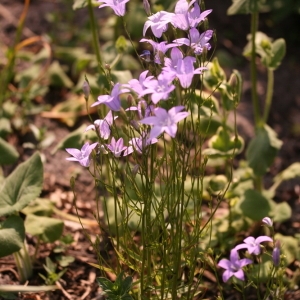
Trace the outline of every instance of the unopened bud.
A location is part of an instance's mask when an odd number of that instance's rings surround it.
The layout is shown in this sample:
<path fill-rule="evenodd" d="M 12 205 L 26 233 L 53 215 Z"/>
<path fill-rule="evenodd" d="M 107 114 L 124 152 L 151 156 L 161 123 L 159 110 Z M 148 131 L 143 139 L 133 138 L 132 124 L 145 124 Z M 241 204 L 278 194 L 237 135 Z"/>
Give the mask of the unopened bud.
<path fill-rule="evenodd" d="M 140 167 L 138 164 L 136 165 L 132 168 L 132 172 L 133 176 L 137 176 L 135 175 L 137 174 Z"/>
<path fill-rule="evenodd" d="M 137 121 L 135 120 L 131 120 L 130 123 L 136 131 L 139 131 L 140 129 L 140 127 Z"/>
<path fill-rule="evenodd" d="M 274 249 L 273 250 L 272 256 L 273 262 L 275 267 L 278 267 L 280 263 L 280 247 L 281 245 L 279 240 L 276 240 Z"/>
<path fill-rule="evenodd" d="M 151 10 L 150 5 L 148 0 L 143 0 L 143 4 L 144 8 L 145 11 L 148 16 L 151 15 Z"/>
<path fill-rule="evenodd" d="M 86 100 L 88 100 L 90 93 L 90 87 L 88 82 L 86 81 L 84 81 L 82 88 L 84 95 Z"/>
<path fill-rule="evenodd" d="M 110 71 L 111 69 L 109 64 L 105 64 L 105 69 L 106 69 Z"/>

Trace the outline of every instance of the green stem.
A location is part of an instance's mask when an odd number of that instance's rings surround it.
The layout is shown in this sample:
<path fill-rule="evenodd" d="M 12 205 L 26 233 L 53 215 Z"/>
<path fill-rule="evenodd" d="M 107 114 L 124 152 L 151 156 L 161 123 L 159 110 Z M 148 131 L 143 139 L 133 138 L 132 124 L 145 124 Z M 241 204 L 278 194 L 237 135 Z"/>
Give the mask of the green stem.
<path fill-rule="evenodd" d="M 99 73 L 105 74 L 105 71 L 102 65 L 102 61 L 100 53 L 100 48 L 98 36 L 98 32 L 96 24 L 95 19 L 92 2 L 91 0 L 88 0 L 88 7 L 90 23 L 92 32 L 93 40 L 93 44 L 96 57 L 97 58 L 98 68 Z"/>
<path fill-rule="evenodd" d="M 252 36 L 251 45 L 251 84 L 252 102 L 253 106 L 254 114 L 255 127 L 258 128 L 260 124 L 260 120 L 261 116 L 260 113 L 258 97 L 257 90 L 257 78 L 256 57 L 256 44 L 255 46 L 256 33 L 258 25 L 258 17 L 259 15 L 257 11 L 257 4 L 255 0 L 255 10 L 252 14 L 251 19 L 251 38 Z"/>
<path fill-rule="evenodd" d="M 32 273 L 32 266 L 31 259 L 28 253 L 26 243 L 24 243 L 22 248 L 17 252 L 16 252 L 13 254 L 20 277 L 20 282 L 25 282 L 31 277 Z"/>
<path fill-rule="evenodd" d="M 271 105 L 272 103 L 273 92 L 274 86 L 274 70 L 268 68 L 268 76 L 267 91 L 266 95 L 265 108 L 263 118 L 263 123 L 266 124 L 268 119 L 269 114 Z"/>

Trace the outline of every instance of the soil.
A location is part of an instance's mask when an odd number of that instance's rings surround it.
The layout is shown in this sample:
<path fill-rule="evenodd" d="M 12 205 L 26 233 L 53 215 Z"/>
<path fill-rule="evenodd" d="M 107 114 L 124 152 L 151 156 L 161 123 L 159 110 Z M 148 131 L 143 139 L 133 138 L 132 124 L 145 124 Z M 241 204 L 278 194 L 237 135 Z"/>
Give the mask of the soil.
<path fill-rule="evenodd" d="M 275 38 L 285 37 L 287 44 L 287 54 L 282 64 L 275 73 L 274 104 L 271 109 L 269 124 L 277 132 L 278 136 L 283 142 L 279 155 L 270 171 L 270 178 L 266 179 L 266 186 L 270 183 L 269 179 L 292 163 L 300 160 L 300 66 L 299 55 L 300 37 L 296 30 L 300 25 L 300 17 L 296 13 L 281 17 L 280 21 L 276 20 L 278 15 L 270 13 L 262 14 L 259 27 L 270 36 Z M 35 115 L 31 117 L 31 122 L 38 127 L 42 126 L 55 135 L 55 142 L 48 148 L 41 151 L 45 157 L 44 172 L 44 186 L 41 196 L 52 200 L 58 209 L 66 213 L 76 216 L 76 211 L 73 205 L 73 193 L 70 187 L 70 178 L 72 174 L 76 174 L 76 188 L 78 214 L 86 220 L 85 228 L 93 241 L 101 232 L 94 220 L 93 212 L 95 208 L 95 201 L 96 194 L 93 181 L 86 170 L 65 160 L 69 155 L 63 151 L 57 151 L 53 156 L 51 153 L 56 144 L 73 129 L 66 126 L 58 120 Z M 225 10 L 231 5 L 231 0 L 209 0 L 205 2 L 207 8 L 212 8 L 213 12 L 210 16 L 210 27 L 216 30 L 217 37 L 216 52 L 223 57 L 224 63 L 228 69 L 236 68 L 241 72 L 244 78 L 244 87 L 243 98 L 238 109 L 238 126 L 242 136 L 248 141 L 254 135 L 248 63 L 241 55 L 249 31 L 250 17 L 241 15 L 228 17 Z M 18 299 L 41 299 L 45 300 L 68 299 L 102 299 L 101 292 L 95 280 L 100 273 L 88 263 L 97 263 L 95 252 L 78 222 L 66 220 L 64 234 L 71 233 L 75 240 L 67 248 L 66 254 L 74 257 L 75 261 L 69 265 L 66 272 L 59 281 L 60 289 L 47 294 L 20 294 Z M 23 38 L 44 34 L 52 30 L 53 23 L 47 21 L 47 13 L 55 11 L 62 14 L 71 9 L 71 4 L 66 6 L 67 1 L 52 0 L 44 1 L 32 0 L 30 6 L 26 20 Z M 287 201 L 292 208 L 293 212 L 291 219 L 279 225 L 277 231 L 285 235 L 294 235 L 299 233 L 300 223 L 300 182 L 298 178 L 280 186 L 276 195 L 276 202 Z M 4 57 L 4 45 L 8 46 L 12 44 L 17 22 L 23 7 L 23 0 L 2 0 L 0 4 L 0 60 Z M 54 245 L 52 244 L 41 245 L 37 261 L 34 265 L 34 275 L 28 284 L 33 285 L 43 285 L 43 280 L 36 274 L 44 272 L 43 265 L 47 256 L 55 260 Z M 0 260 L 0 284 L 20 284 L 13 257 L 10 256 Z M 53 105 L 66 98 L 66 90 L 51 89 L 46 98 L 41 100 L 43 104 Z M 23 151 L 22 143 L 32 140 L 32 136 L 15 134 L 10 140 L 22 154 L 22 160 L 32 154 L 29 150 Z M 82 9 L 73 13 L 74 26 L 88 21 Z M 266 75 L 264 70 L 260 70 L 258 83 L 260 94 L 264 94 L 266 87 Z M 300 291 L 290 291 L 284 299 L 300 299 Z M 29 250 L 33 254 L 36 240 L 28 235 Z M 78 127 L 83 122 L 88 120 L 84 117 L 80 117 L 74 127 Z M 228 299 L 239 299 L 235 293 L 228 292 Z M 205 274 L 209 285 L 213 286 L 210 275 Z M 208 293 L 205 298 L 214 299 L 215 295 Z M 293 272 L 297 268 L 295 263 L 288 271 Z M 12 170 L 8 168 L 4 170 L 7 174 Z"/>

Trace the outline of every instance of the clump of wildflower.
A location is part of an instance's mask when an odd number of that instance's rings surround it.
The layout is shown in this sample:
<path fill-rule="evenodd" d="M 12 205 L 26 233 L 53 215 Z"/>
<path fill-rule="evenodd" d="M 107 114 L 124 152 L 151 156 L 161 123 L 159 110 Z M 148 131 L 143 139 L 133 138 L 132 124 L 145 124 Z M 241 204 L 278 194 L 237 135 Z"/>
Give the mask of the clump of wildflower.
<path fill-rule="evenodd" d="M 252 259 L 243 258 L 245 259 L 240 259 L 238 253 L 236 249 L 232 249 L 230 253 L 230 259 L 221 259 L 219 263 L 218 262 L 218 266 L 224 269 L 226 269 L 225 270 L 222 276 L 223 281 L 226 282 L 233 276 L 243 281 L 244 281 L 244 272 L 242 268 L 247 265 L 252 263 Z"/>

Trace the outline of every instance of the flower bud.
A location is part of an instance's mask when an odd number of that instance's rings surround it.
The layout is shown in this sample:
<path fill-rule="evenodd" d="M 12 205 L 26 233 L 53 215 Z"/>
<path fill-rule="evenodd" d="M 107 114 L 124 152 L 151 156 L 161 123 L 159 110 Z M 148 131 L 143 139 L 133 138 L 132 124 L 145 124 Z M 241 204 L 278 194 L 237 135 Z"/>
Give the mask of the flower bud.
<path fill-rule="evenodd" d="M 145 11 L 148 16 L 151 15 L 151 10 L 150 5 L 148 0 L 143 0 L 143 4 L 144 8 Z"/>
<path fill-rule="evenodd" d="M 273 262 L 275 267 L 278 267 L 280 263 L 280 241 L 278 240 L 276 240 L 274 249 L 273 250 L 272 256 Z"/>
<path fill-rule="evenodd" d="M 86 81 L 84 81 L 82 88 L 86 101 L 89 97 L 90 93 L 90 87 L 88 82 Z"/>
<path fill-rule="evenodd" d="M 266 217 L 262 219 L 262 222 L 268 226 L 268 227 L 272 227 L 273 225 L 273 221 L 268 217 Z"/>

